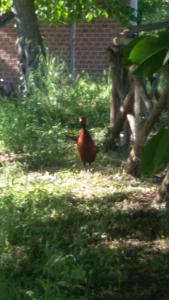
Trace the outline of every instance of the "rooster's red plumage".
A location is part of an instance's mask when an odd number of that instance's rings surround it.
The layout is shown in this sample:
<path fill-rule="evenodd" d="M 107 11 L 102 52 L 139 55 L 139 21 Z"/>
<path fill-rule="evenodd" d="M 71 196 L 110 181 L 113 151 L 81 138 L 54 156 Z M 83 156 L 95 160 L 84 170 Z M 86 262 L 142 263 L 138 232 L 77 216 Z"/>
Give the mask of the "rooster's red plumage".
<path fill-rule="evenodd" d="M 98 149 L 90 135 L 89 131 L 86 128 L 86 120 L 84 117 L 80 117 L 79 120 L 80 125 L 82 128 L 77 139 L 77 148 L 79 155 L 80 158 L 83 163 L 84 167 L 86 167 L 86 163 L 88 163 L 90 164 L 95 160 Z"/>

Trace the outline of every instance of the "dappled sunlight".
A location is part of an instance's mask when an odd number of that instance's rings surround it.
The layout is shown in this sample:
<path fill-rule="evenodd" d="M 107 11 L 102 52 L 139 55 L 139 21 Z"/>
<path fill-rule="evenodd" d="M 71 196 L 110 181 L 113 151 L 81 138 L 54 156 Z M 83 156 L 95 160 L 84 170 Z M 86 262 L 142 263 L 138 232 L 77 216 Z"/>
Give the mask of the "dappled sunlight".
<path fill-rule="evenodd" d="M 26 166 L 22 168 L 20 164 L 12 163 L 9 168 L 8 164 L 5 165 L 0 174 L 0 186 L 7 186 L 13 184 L 17 185 L 17 183 L 24 185 L 26 190 L 36 185 L 45 186 L 49 190 L 58 189 L 69 192 L 77 198 L 89 200 L 106 197 L 107 196 L 112 202 L 114 209 L 118 208 L 123 210 L 134 209 L 143 205 L 151 207 L 154 204 L 148 199 L 155 199 L 157 187 L 147 184 L 140 184 L 138 178 L 137 180 L 121 172 L 113 174 L 107 173 L 105 168 L 100 171 L 95 171 L 83 170 L 79 171 L 74 169 L 67 169 L 56 171 L 40 171 L 42 172 L 34 171 L 28 171 Z M 114 194 L 121 193 L 125 195 L 125 199 L 119 202 L 114 200 Z M 140 198 L 140 202 L 138 204 L 138 197 Z"/>
<path fill-rule="evenodd" d="M 111 155 L 99 153 L 98 158 L 90 170 L 83 170 L 77 156 L 71 156 L 71 160 L 63 161 L 50 167 L 46 167 L 36 164 L 36 169 L 32 163 L 38 162 L 38 158 L 25 154 L 5 152 L 1 154 L 0 183 L 0 190 L 1 194 L 0 209 L 1 230 L 0 237 L 0 264 L 1 272 L 10 284 L 10 289 L 8 289 L 7 299 L 12 299 L 13 295 L 17 299 L 16 291 L 19 291 L 20 298 L 27 293 L 27 285 L 29 281 L 29 290 L 36 295 L 35 299 L 39 300 L 39 293 L 47 293 L 47 300 L 59 294 L 58 299 L 78 299 L 89 300 L 92 294 L 92 299 L 126 299 L 151 300 L 144 291 L 141 297 L 137 294 L 147 289 L 147 279 L 151 280 L 150 288 L 152 299 L 156 299 L 157 290 L 160 298 L 162 293 L 158 280 L 159 276 L 163 278 L 163 289 L 168 279 L 167 272 L 169 265 L 169 222 L 168 213 L 163 204 L 158 204 L 156 200 L 157 185 L 151 182 L 128 175 L 121 166 L 125 158 L 118 157 L 116 153 Z M 146 282 L 143 278 L 146 271 Z"/>
<path fill-rule="evenodd" d="M 111 241 L 106 240 L 104 241 L 104 245 L 110 249 L 117 249 L 123 246 L 124 247 L 127 249 L 132 248 L 134 248 L 138 250 L 143 249 L 141 250 L 148 254 L 150 254 L 148 255 L 155 253 L 165 253 L 169 252 L 169 238 L 163 239 L 159 239 L 152 241 L 148 241 L 137 239 L 130 239 L 132 238 L 127 239 L 123 238 L 124 239 L 115 239 Z"/>
<path fill-rule="evenodd" d="M 115 167 L 111 170 L 108 166 L 96 168 L 92 171 L 69 168 L 35 171 L 30 171 L 27 166 L 15 161 L 2 165 L 0 172 L 0 189 L 1 193 L 0 212 L 1 225 L 0 256 L 0 268 L 5 277 L 8 273 L 15 280 L 10 282 L 11 288 L 8 297 L 16 294 L 16 289 L 27 291 L 26 284 L 29 280 L 30 290 L 38 295 L 39 291 L 49 289 L 53 295 L 57 295 L 59 289 L 64 297 L 63 299 L 71 299 L 72 293 L 75 298 L 88 300 L 92 293 L 94 299 L 117 299 L 117 293 L 130 299 L 136 297 L 141 300 L 150 300 L 148 295 L 138 296 L 138 292 L 146 288 L 148 277 L 151 283 L 149 288 L 153 297 L 158 293 L 159 297 L 163 294 L 160 290 L 161 282 L 158 282 L 158 276 L 163 277 L 163 283 L 168 291 L 166 283 L 168 279 L 166 274 L 169 264 L 168 256 L 169 250 L 169 226 L 168 213 L 164 208 L 152 206 L 156 191 L 155 185 L 132 178 L 119 168 Z"/>

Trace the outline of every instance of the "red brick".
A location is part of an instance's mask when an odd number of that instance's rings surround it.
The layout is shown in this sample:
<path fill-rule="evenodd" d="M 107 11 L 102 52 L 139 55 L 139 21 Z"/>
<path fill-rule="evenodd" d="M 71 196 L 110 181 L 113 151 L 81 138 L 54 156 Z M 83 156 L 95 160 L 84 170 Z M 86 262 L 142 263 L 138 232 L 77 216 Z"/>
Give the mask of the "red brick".
<path fill-rule="evenodd" d="M 108 66 L 108 55 L 106 49 L 111 44 L 113 36 L 119 31 L 119 27 L 113 19 L 107 20 L 101 19 L 97 19 L 90 23 L 78 23 L 76 27 L 76 41 L 75 45 L 76 61 L 76 66 L 77 72 L 86 71 L 94 75 L 97 75 L 103 72 Z M 4 78 L 5 81 L 11 80 L 15 80 L 19 78 L 19 66 L 17 54 L 17 45 L 16 41 L 17 37 L 15 23 L 12 21 L 0 30 L 1 47 L 0 52 L 0 78 Z M 40 29 L 44 40 L 45 46 L 49 48 L 50 53 L 57 54 L 68 62 L 70 59 L 70 25 L 60 26 L 55 25 L 49 26 L 40 22 Z"/>

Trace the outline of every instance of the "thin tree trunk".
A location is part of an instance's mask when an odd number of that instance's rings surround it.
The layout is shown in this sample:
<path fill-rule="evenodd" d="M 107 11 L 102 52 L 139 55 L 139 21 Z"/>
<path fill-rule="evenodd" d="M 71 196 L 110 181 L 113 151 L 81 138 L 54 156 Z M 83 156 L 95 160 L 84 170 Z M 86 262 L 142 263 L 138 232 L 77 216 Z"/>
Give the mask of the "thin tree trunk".
<path fill-rule="evenodd" d="M 123 129 L 124 134 L 123 141 L 123 147 L 127 148 L 128 149 L 130 145 L 131 141 L 131 132 L 132 132 L 131 130 L 130 123 L 128 119 L 128 115 L 127 113 L 126 118 Z"/>
<path fill-rule="evenodd" d="M 116 146 L 119 140 L 119 136 L 120 132 L 123 129 L 118 130 L 114 129 L 116 126 L 117 121 L 118 123 L 118 117 L 120 113 L 120 110 L 123 109 L 123 102 L 125 97 L 128 93 L 129 87 L 129 81 L 128 74 L 124 68 L 122 67 L 123 47 L 124 46 L 119 45 L 114 42 L 112 47 L 108 48 L 110 60 L 111 75 L 112 81 L 112 95 L 110 105 L 110 129 L 106 137 L 105 144 L 106 151 L 107 150 L 116 148 Z M 116 132 L 115 136 L 114 137 L 114 132 Z M 123 124 L 124 126 L 124 122 L 123 120 Z"/>
<path fill-rule="evenodd" d="M 158 197 L 160 201 L 164 201 L 163 200 L 166 202 L 166 206 L 168 210 L 169 208 L 169 163 L 168 165 L 167 172 L 163 180 L 159 189 L 159 193 L 158 196 L 160 197 Z M 169 119 L 169 100 L 167 103 L 168 117 Z"/>
<path fill-rule="evenodd" d="M 131 134 L 134 138 L 136 134 L 135 133 L 135 129 L 136 127 L 135 122 L 135 118 L 134 114 L 130 113 L 127 113 L 126 118 L 127 118 L 131 133 Z M 134 99 L 134 95 L 133 98 Z M 132 101 L 134 102 L 134 100 Z"/>
<path fill-rule="evenodd" d="M 110 105 L 110 127 L 113 128 L 115 124 L 117 115 L 119 111 L 122 100 L 123 95 L 122 94 L 122 90 L 123 86 L 121 80 L 122 82 L 122 62 L 121 64 L 122 56 L 122 47 L 120 46 L 112 46 L 114 47 L 108 49 L 109 53 L 110 65 L 111 70 L 112 86 L 112 97 Z"/>
<path fill-rule="evenodd" d="M 110 106 L 110 127 L 113 128 L 115 124 L 117 116 L 118 113 L 120 108 L 121 102 L 120 97 L 118 93 L 117 88 L 116 80 L 113 77 L 112 82 L 112 94 Z"/>
<path fill-rule="evenodd" d="M 134 140 L 136 143 L 139 138 L 140 130 L 140 125 L 141 109 L 141 94 L 140 85 L 140 81 L 136 76 L 134 79 L 134 107 L 133 105 L 134 111 L 135 120 L 134 133 Z"/>
<path fill-rule="evenodd" d="M 158 197 L 159 199 L 157 200 L 161 201 L 165 201 L 168 209 L 169 207 L 169 168 L 168 166 L 167 172 L 163 180 L 159 189 L 159 197 Z"/>
<path fill-rule="evenodd" d="M 146 113 L 150 112 L 151 108 L 152 110 L 153 104 L 151 100 L 152 98 L 151 96 L 150 98 L 146 90 L 144 81 L 142 80 L 140 80 L 140 88 L 141 98 L 145 107 Z"/>
<path fill-rule="evenodd" d="M 127 118 L 130 128 L 133 138 L 133 139 L 135 142 L 136 143 L 139 138 L 141 127 L 143 126 L 143 122 L 148 115 L 148 114 L 150 111 L 150 107 L 152 108 L 150 100 L 149 100 L 142 82 L 141 78 L 134 77 L 134 99 L 133 112 L 127 114 Z"/>
<path fill-rule="evenodd" d="M 110 131 L 106 137 L 105 142 L 105 149 L 108 150 L 112 149 L 112 142 L 114 142 L 114 149 L 116 146 L 116 141 L 118 138 L 120 133 L 123 129 L 125 125 L 126 119 L 127 121 L 126 115 L 127 117 L 128 112 L 130 112 L 131 108 L 133 105 L 133 99 L 134 101 L 133 92 L 133 86 L 131 86 L 131 87 L 128 94 L 126 96 L 124 100 L 123 107 L 118 113 L 116 119 L 116 121 L 113 128 L 110 129 Z"/>
<path fill-rule="evenodd" d="M 39 66 L 39 59 L 41 55 L 45 57 L 45 50 L 38 25 L 37 18 L 35 13 L 34 0 L 13 0 L 13 11 L 15 15 L 17 26 L 18 41 L 19 51 L 20 66 L 23 74 L 23 78 L 27 83 L 30 73 L 38 70 Z"/>
<path fill-rule="evenodd" d="M 119 111 L 118 116 L 117 114 L 116 122 L 112 131 L 113 133 L 113 137 L 115 138 L 119 135 L 123 128 L 124 124 L 125 123 L 127 114 L 130 112 L 133 105 L 134 100 L 134 96 L 133 93 L 134 93 L 133 89 L 133 85 L 132 85 L 129 91 L 124 100 L 123 105 L 123 109 Z"/>
<path fill-rule="evenodd" d="M 155 123 L 159 118 L 162 111 L 166 106 L 167 102 L 169 98 L 169 86 L 167 86 L 163 94 L 160 98 L 158 102 L 155 104 L 140 133 L 138 139 L 134 145 L 132 151 L 131 151 L 127 166 L 127 172 L 131 174 L 135 174 L 137 170 L 137 168 L 140 158 L 141 153 L 148 136 L 152 129 Z"/>

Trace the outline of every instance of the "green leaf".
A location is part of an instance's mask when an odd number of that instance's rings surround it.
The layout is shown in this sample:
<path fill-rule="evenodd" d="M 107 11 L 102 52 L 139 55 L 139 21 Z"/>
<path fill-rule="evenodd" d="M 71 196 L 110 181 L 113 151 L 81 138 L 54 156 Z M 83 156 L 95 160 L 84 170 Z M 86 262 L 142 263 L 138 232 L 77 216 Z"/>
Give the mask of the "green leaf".
<path fill-rule="evenodd" d="M 123 0 L 104 0 L 100 3 L 96 0 L 55 0 L 50 1 L 46 0 L 34 0 L 37 15 L 41 19 L 46 21 L 50 23 L 64 23 L 81 20 L 89 22 L 93 20 L 93 19 L 97 17 L 102 16 L 106 18 L 110 17 L 115 16 L 121 24 L 126 23 L 128 24 L 131 17 L 131 8 L 126 4 L 125 4 Z M 47 7 L 46 11 L 43 10 L 43 7 Z M 8 1 L 10 0 L 5 0 Z"/>
<path fill-rule="evenodd" d="M 159 130 L 159 132 L 150 139 L 145 146 L 142 153 L 140 165 L 140 170 L 143 175 L 150 176 L 154 175 L 164 170 L 169 162 L 169 128 L 164 128 Z"/>
<path fill-rule="evenodd" d="M 159 53 L 165 49 L 169 49 L 169 39 L 167 42 L 161 39 L 160 38 L 147 36 L 136 44 L 130 54 L 129 59 L 135 64 L 141 64 L 148 60 L 150 58 Z"/>
<path fill-rule="evenodd" d="M 169 39 L 169 32 L 167 31 L 163 31 L 157 36 L 145 36 L 140 39 L 136 39 L 136 43 L 134 40 L 133 42 L 129 44 L 128 48 L 126 50 L 126 55 L 125 62 L 130 66 L 132 66 L 131 71 L 138 76 L 147 76 L 151 75 L 159 70 L 162 66 L 168 62 Z"/>
<path fill-rule="evenodd" d="M 90 22 L 93 20 L 94 16 L 93 12 L 89 12 L 86 16 L 87 21 Z"/>
<path fill-rule="evenodd" d="M 8 11 L 11 6 L 13 1 L 11 0 L 1 0 L 0 11 L 0 13 L 4 13 L 4 12 Z"/>
<path fill-rule="evenodd" d="M 166 55 L 168 51 L 165 49 L 161 51 L 150 57 L 145 61 L 142 64 L 133 66 L 133 68 L 132 70 L 135 75 L 144 77 L 145 76 L 149 76 L 155 73 L 161 68 L 164 63 Z"/>
<path fill-rule="evenodd" d="M 124 65 L 129 66 L 133 63 L 132 62 L 130 58 L 129 59 L 130 55 L 130 54 L 133 49 L 138 42 L 144 38 L 146 37 L 142 36 L 140 37 L 138 37 L 134 39 L 130 42 L 129 43 L 129 44 L 125 46 L 123 53 L 123 61 Z"/>
<path fill-rule="evenodd" d="M 159 42 L 161 43 L 166 44 L 167 47 L 169 43 L 169 33 L 166 29 L 166 31 L 159 32 L 158 34 L 159 38 Z"/>

